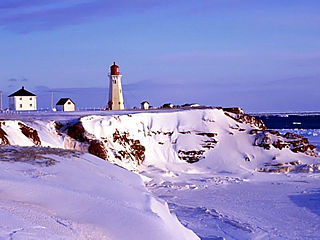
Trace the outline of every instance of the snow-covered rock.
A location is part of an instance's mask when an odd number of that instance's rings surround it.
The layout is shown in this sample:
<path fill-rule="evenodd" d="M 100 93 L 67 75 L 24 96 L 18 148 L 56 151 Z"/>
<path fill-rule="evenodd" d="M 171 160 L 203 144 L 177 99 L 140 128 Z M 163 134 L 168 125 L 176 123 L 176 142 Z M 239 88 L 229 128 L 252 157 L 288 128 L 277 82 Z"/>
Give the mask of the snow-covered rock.
<path fill-rule="evenodd" d="M 46 146 L 69 149 L 73 149 L 94 154 L 108 161 L 132 171 L 140 172 L 150 169 L 157 171 L 163 171 L 164 175 L 178 175 L 182 173 L 202 173 L 223 172 L 241 173 L 259 171 L 282 171 L 286 172 L 300 169 L 304 165 L 316 167 L 319 163 L 318 154 L 314 146 L 305 138 L 289 133 L 281 135 L 279 132 L 268 130 L 262 122 L 238 109 L 229 108 L 227 109 L 202 109 L 130 113 L 125 113 L 121 115 L 108 115 L 104 114 L 83 116 L 76 118 L 72 115 L 62 121 L 49 120 L 45 119 L 31 122 L 16 120 L 2 121 L 0 125 L 5 137 L 10 144 L 25 146 L 35 145 L 34 140 L 24 135 L 19 126 L 22 124 L 37 133 L 42 146 Z M 294 163 L 294 167 L 289 163 Z M 1 142 L 6 143 L 5 139 Z"/>

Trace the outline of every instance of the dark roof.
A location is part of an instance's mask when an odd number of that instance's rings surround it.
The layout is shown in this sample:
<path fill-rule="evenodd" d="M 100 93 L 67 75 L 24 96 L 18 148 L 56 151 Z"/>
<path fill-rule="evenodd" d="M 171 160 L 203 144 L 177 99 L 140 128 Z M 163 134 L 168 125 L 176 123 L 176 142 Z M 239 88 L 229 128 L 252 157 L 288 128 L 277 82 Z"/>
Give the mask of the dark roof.
<path fill-rule="evenodd" d="M 18 96 L 36 96 L 36 95 L 24 89 L 23 85 L 22 88 L 19 90 L 10 95 L 9 96 L 9 97 Z"/>
<path fill-rule="evenodd" d="M 149 105 L 149 102 L 148 101 L 144 101 L 142 102 L 141 103 L 141 104 L 148 103 Z"/>
<path fill-rule="evenodd" d="M 64 105 L 69 99 L 74 105 L 75 103 L 69 98 L 62 98 L 55 104 L 58 105 Z"/>

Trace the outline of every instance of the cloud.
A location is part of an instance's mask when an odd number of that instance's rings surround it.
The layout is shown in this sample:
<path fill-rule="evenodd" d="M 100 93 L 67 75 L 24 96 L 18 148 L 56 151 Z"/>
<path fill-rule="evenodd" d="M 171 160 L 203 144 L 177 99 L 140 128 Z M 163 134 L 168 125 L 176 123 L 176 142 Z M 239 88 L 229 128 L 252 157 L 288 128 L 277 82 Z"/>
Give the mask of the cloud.
<path fill-rule="evenodd" d="M 54 5 L 47 5 L 47 7 L 43 7 L 43 1 L 32 0 L 29 4 L 25 3 L 21 5 L 26 8 L 31 6 L 39 8 L 30 9 L 29 11 L 20 12 L 13 9 L 16 4 L 10 1 L 6 1 L 0 5 L 0 8 L 10 8 L 10 11 L 3 12 L 0 17 L 0 27 L 3 27 L 4 29 L 20 33 L 27 33 L 35 31 L 50 30 L 61 26 L 77 24 L 99 17 L 102 18 L 108 18 L 128 13 L 137 14 L 150 9 L 156 6 L 170 4 L 169 0 L 156 1 L 156 0 L 120 0 L 116 1 L 112 0 L 99 1 L 101 0 L 81 1 L 74 1 L 69 2 L 69 5 L 62 4 Z M 18 1 L 21 2 L 30 2 L 28 1 Z"/>
<path fill-rule="evenodd" d="M 24 78 L 19 79 L 15 78 L 11 78 L 7 80 L 12 83 L 15 82 L 15 83 L 20 82 L 25 82 L 30 81 L 28 79 Z"/>
<path fill-rule="evenodd" d="M 274 80 L 267 82 L 264 83 L 265 86 L 274 86 L 279 89 L 283 88 L 284 89 L 294 88 L 296 89 L 298 85 L 300 89 L 301 87 L 306 88 L 319 88 L 320 86 L 320 76 L 314 75 L 316 76 L 297 76 L 286 78 L 275 80 Z"/>

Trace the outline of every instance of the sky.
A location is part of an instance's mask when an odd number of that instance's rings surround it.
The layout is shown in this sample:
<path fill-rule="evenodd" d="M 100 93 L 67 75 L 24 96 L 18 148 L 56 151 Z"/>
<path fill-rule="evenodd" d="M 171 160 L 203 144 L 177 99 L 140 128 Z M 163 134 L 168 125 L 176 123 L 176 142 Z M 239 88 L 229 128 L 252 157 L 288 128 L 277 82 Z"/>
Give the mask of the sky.
<path fill-rule="evenodd" d="M 155 107 L 170 102 L 175 104 L 194 103 L 213 106 L 239 106 L 249 112 L 278 111 L 320 111 L 319 99 L 320 83 L 320 0 L 314 0 L 116 0 L 0 0 L 0 89 L 3 93 L 3 105 L 7 108 L 7 96 L 22 87 L 38 95 L 38 108 L 50 108 L 50 92 L 54 92 L 54 102 L 58 101 L 60 97 L 71 97 L 79 108 L 96 108 L 106 106 L 108 89 L 108 71 L 114 60 L 120 67 L 126 108 L 131 108 L 146 100 Z"/>

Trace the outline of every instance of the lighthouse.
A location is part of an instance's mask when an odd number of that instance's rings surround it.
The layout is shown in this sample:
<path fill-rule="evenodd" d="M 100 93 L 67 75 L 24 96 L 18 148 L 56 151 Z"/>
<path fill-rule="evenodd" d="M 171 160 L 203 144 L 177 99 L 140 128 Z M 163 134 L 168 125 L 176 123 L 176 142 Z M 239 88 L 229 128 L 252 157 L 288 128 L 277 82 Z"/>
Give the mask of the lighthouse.
<path fill-rule="evenodd" d="M 110 81 L 109 88 L 109 95 L 108 108 L 111 110 L 123 110 L 124 108 L 124 103 L 122 89 L 121 80 L 122 76 L 119 71 L 119 66 L 117 66 L 115 62 L 114 62 L 112 66 L 110 68 L 110 72 L 109 77 Z"/>

